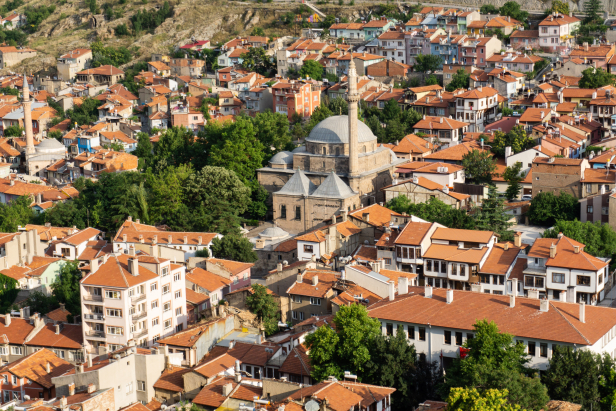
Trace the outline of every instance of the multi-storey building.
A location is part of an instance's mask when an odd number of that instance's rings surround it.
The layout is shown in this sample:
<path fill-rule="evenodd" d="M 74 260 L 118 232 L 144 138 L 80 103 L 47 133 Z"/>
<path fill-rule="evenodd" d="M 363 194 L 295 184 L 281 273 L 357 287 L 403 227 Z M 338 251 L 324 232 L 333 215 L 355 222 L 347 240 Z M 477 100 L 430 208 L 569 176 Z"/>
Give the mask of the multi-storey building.
<path fill-rule="evenodd" d="M 451 145 L 454 145 L 461 141 L 464 134 L 468 131 L 469 123 L 444 117 L 438 117 L 426 116 L 424 115 L 423 119 L 413 126 L 414 130 L 414 133 L 423 133 L 435 138 L 442 143 L 447 143 Z"/>
<path fill-rule="evenodd" d="M 85 69 L 89 64 L 92 58 L 92 51 L 89 49 L 75 49 L 63 55 L 58 59 L 57 66 L 58 77 L 64 81 L 70 81 L 74 79 L 77 73 Z"/>
<path fill-rule="evenodd" d="M 479 318 L 495 322 L 500 331 L 513 335 L 516 342 L 524 345 L 529 359 L 529 366 L 541 370 L 546 370 L 555 348 L 565 346 L 597 353 L 608 353 L 612 355 L 616 350 L 616 340 L 614 336 L 616 321 L 611 308 L 593 306 L 535 298 L 521 298 L 514 295 L 488 295 L 484 293 L 426 287 L 402 287 L 395 296 L 393 282 L 389 298 L 371 306 L 368 311 L 370 316 L 381 321 L 383 335 L 392 335 L 400 326 L 408 339 L 414 343 L 420 356 L 428 361 L 441 361 L 446 370 L 460 354 L 460 349 L 466 340 L 475 337 L 474 325 Z"/>
<path fill-rule="evenodd" d="M 382 34 L 378 37 L 379 47 L 379 54 L 388 59 L 405 64 L 409 61 L 406 55 L 406 51 L 407 51 L 405 38 L 406 34 L 402 31 L 392 30 L 393 31 L 388 31 Z"/>
<path fill-rule="evenodd" d="M 582 159 L 560 158 L 550 157 L 536 157 L 532 163 L 532 193 L 533 197 L 542 192 L 551 192 L 558 195 L 561 191 L 566 192 L 579 199 L 583 197 L 581 180 L 584 180 L 585 171 L 588 167 L 588 159 Z"/>
<path fill-rule="evenodd" d="M 503 53 L 493 55 L 487 58 L 488 67 L 498 67 L 505 68 L 508 70 L 512 70 L 526 73 L 534 71 L 534 65 L 538 62 L 542 60 L 542 58 L 537 56 L 524 54 L 520 52 L 510 53 L 501 52 Z"/>
<path fill-rule="evenodd" d="M 466 34 L 453 35 L 449 31 L 447 35 L 441 35 L 436 37 L 431 40 L 431 54 L 441 56 L 443 63 L 454 63 L 459 62 L 459 46 L 463 44 L 467 38 Z"/>
<path fill-rule="evenodd" d="M 289 82 L 284 82 L 280 81 L 272 86 L 274 105 L 274 113 L 280 113 L 286 115 L 290 120 L 295 112 L 302 117 L 310 117 L 316 107 L 320 106 L 320 98 L 321 92 L 320 88 L 317 84 L 309 82 L 301 82 L 292 80 Z"/>
<path fill-rule="evenodd" d="M 364 40 L 370 40 L 379 36 L 383 33 L 387 31 L 394 26 L 394 22 L 389 20 L 384 16 L 379 19 L 370 21 L 363 25 L 364 35 Z"/>
<path fill-rule="evenodd" d="M 482 132 L 487 124 L 495 120 L 498 113 L 498 92 L 494 88 L 478 86 L 478 88 L 456 95 L 456 116 L 457 120 L 462 121 L 469 124 L 468 131 L 473 132 Z"/>
<path fill-rule="evenodd" d="M 107 351 L 114 351 L 128 344 L 129 340 L 133 340 L 137 345 L 144 347 L 152 346 L 158 339 L 168 336 L 185 328 L 187 324 L 185 289 L 185 267 L 160 258 L 127 254 L 112 255 L 91 261 L 89 274 L 84 277 L 80 284 L 84 342 L 87 352 L 97 353 L 100 346 L 107 347 Z"/>
<path fill-rule="evenodd" d="M 574 42 L 574 37 L 571 33 L 577 28 L 578 28 L 581 22 L 578 18 L 571 15 L 565 15 L 560 13 L 554 12 L 539 23 L 539 35 L 540 47 L 545 51 L 558 51 L 562 47 L 570 47 Z"/>
<path fill-rule="evenodd" d="M 481 37 L 477 36 L 474 38 L 468 38 L 460 44 L 460 57 L 459 64 L 470 65 L 477 67 L 487 67 L 487 59 L 502 49 L 502 42 L 495 35 L 491 37 Z"/>

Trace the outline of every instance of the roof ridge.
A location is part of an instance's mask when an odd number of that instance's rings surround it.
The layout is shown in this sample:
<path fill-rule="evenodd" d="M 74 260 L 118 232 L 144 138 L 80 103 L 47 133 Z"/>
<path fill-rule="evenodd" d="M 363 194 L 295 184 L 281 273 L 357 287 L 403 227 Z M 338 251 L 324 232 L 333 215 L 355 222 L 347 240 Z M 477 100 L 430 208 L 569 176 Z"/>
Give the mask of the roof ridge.
<path fill-rule="evenodd" d="M 549 303 L 558 313 L 574 330 L 590 345 L 592 345 L 588 339 L 567 319 L 553 303 L 548 300 Z"/>
<path fill-rule="evenodd" d="M 126 287 L 129 287 L 129 285 L 125 275 L 122 267 L 116 255 L 114 255 L 115 260 L 120 272 L 120 274 L 126 285 Z"/>

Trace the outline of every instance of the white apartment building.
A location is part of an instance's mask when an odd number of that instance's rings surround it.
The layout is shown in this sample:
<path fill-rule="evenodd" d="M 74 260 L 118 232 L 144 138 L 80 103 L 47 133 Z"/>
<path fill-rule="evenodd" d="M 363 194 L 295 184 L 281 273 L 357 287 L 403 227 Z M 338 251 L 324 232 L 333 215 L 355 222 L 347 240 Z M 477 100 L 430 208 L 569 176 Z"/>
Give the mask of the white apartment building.
<path fill-rule="evenodd" d="M 613 308 L 590 306 L 584 304 L 557 302 L 552 300 L 493 295 L 482 293 L 429 287 L 405 287 L 405 282 L 401 282 L 396 296 L 393 281 L 390 285 L 389 299 L 380 301 L 369 308 L 369 315 L 380 320 L 383 334 L 394 334 L 400 325 L 410 342 L 414 344 L 418 353 L 429 361 L 442 361 L 445 369 L 460 355 L 460 348 L 467 339 L 474 337 L 474 325 L 477 320 L 494 321 L 501 331 L 514 335 L 514 340 L 525 345 L 530 361 L 529 366 L 541 370 L 545 370 L 556 346 L 570 346 L 576 349 L 586 349 L 596 353 L 608 353 L 612 355 L 616 352 L 616 320 Z"/>
<path fill-rule="evenodd" d="M 599 259 L 584 252 L 584 245 L 561 234 L 557 239 L 549 238 L 537 239 L 528 253 L 528 267 L 523 271 L 524 277 L 524 289 L 527 295 L 531 290 L 538 291 L 540 297 L 547 298 L 551 300 L 563 301 L 595 305 L 604 298 L 604 291 L 605 283 L 609 274 L 609 263 L 612 259 Z"/>
<path fill-rule="evenodd" d="M 83 317 L 83 338 L 86 351 L 90 353 L 99 353 L 99 346 L 105 346 L 108 352 L 117 350 L 133 340 L 136 345 L 143 347 L 150 347 L 160 339 L 182 330 L 187 326 L 185 286 L 185 266 L 173 264 L 168 260 L 149 256 L 138 256 L 122 254 L 109 254 L 91 261 L 90 272 L 81 282 L 81 301 Z"/>
<path fill-rule="evenodd" d="M 456 95 L 456 120 L 468 123 L 468 131 L 473 132 L 483 132 L 486 124 L 496 119 L 498 112 L 498 91 L 491 87 L 485 87 L 479 86 L 478 88 Z"/>
<path fill-rule="evenodd" d="M 86 250 L 88 242 L 96 240 L 101 233 L 99 230 L 92 228 L 87 228 L 83 230 L 77 230 L 75 226 L 73 229 L 69 229 L 69 235 L 60 241 L 52 243 L 50 249 L 47 250 L 47 254 L 50 254 L 55 257 L 61 257 L 70 260 L 78 259 L 82 253 Z"/>
<path fill-rule="evenodd" d="M 407 51 L 405 36 L 405 33 L 401 31 L 389 31 L 382 34 L 378 37 L 378 54 L 383 56 L 384 58 L 404 64 L 408 64 Z"/>
<path fill-rule="evenodd" d="M 557 51 L 559 46 L 570 46 L 574 38 L 571 34 L 581 23 L 580 19 L 571 15 L 562 15 L 564 14 L 554 12 L 539 23 L 539 35 L 540 47 L 546 51 Z"/>

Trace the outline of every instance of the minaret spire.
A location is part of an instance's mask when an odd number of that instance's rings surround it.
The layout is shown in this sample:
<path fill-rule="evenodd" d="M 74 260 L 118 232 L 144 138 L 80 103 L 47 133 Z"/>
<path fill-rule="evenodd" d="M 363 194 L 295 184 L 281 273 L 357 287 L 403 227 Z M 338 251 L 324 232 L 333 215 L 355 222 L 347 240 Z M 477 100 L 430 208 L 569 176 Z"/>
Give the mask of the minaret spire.
<path fill-rule="evenodd" d="M 22 92 L 23 98 L 22 105 L 24 112 L 24 125 L 26 141 L 26 157 L 34 153 L 35 151 L 34 144 L 32 127 L 31 108 L 31 102 L 29 94 L 29 89 L 26 76 L 24 73 L 23 79 L 23 83 Z"/>
<path fill-rule="evenodd" d="M 348 74 L 348 120 L 349 142 L 349 180 L 350 186 L 355 192 L 359 191 L 359 166 L 358 153 L 359 149 L 358 144 L 358 108 L 359 94 L 357 90 L 357 72 L 353 57 L 352 51 Z"/>

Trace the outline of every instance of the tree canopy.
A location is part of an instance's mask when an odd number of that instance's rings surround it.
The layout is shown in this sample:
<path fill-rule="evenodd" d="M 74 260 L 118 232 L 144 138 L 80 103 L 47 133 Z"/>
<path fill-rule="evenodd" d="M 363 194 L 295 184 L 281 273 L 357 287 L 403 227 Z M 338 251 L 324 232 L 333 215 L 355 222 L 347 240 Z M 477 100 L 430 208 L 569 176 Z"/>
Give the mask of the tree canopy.
<path fill-rule="evenodd" d="M 470 80 L 470 74 L 466 70 L 462 69 L 458 69 L 452 77 L 451 82 L 447 85 L 446 90 L 450 92 L 454 91 L 458 89 L 468 89 Z"/>
<path fill-rule="evenodd" d="M 315 60 L 306 60 L 303 64 L 300 70 L 300 76 L 304 78 L 309 77 L 315 80 L 321 80 L 323 76 L 323 67 L 320 63 Z"/>
<path fill-rule="evenodd" d="M 246 301 L 247 306 L 252 313 L 256 314 L 258 318 L 262 321 L 266 335 L 270 335 L 278 331 L 278 323 L 280 316 L 280 308 L 269 291 L 265 286 L 258 284 L 253 284 L 251 288 L 252 292 L 247 296 Z"/>
<path fill-rule="evenodd" d="M 570 194 L 563 192 L 558 195 L 548 192 L 541 192 L 533 197 L 528 214 L 529 219 L 532 224 L 547 226 L 553 226 L 557 220 L 575 220 L 579 215 L 579 203 L 577 199 Z"/>
<path fill-rule="evenodd" d="M 492 178 L 496 170 L 496 160 L 490 152 L 473 149 L 473 150 L 463 156 L 462 161 L 462 165 L 465 171 L 466 180 L 478 184 L 489 184 L 492 182 Z"/>
<path fill-rule="evenodd" d="M 611 258 L 616 252 L 616 231 L 608 224 L 603 224 L 598 221 L 593 223 L 589 221 L 583 222 L 576 219 L 571 221 L 567 220 L 557 220 L 553 227 L 547 230 L 543 234 L 543 238 L 557 238 L 558 234 L 562 232 L 566 236 L 585 245 L 584 250 L 590 254 L 597 257 L 607 257 Z"/>
<path fill-rule="evenodd" d="M 601 68 L 590 67 L 582 72 L 582 77 L 579 82 L 579 88 L 590 88 L 594 89 L 610 85 L 616 84 L 616 76 L 608 72 Z"/>
<path fill-rule="evenodd" d="M 434 72 L 438 70 L 442 67 L 443 61 L 441 57 L 437 55 L 425 54 L 420 54 L 416 56 L 416 62 L 414 66 L 414 70 L 420 72 L 424 73 L 429 71 Z"/>

